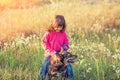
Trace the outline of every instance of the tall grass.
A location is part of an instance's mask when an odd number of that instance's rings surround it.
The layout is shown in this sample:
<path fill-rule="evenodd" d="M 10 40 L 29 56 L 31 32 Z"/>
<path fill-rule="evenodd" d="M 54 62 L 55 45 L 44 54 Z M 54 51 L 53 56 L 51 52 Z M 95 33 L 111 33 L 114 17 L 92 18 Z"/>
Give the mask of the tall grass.
<path fill-rule="evenodd" d="M 120 62 L 119 64 L 120 58 L 120 51 L 118 44 L 115 44 L 115 46 L 118 46 L 118 48 L 115 47 L 113 52 L 113 49 L 109 48 L 110 46 L 106 45 L 109 44 L 107 43 L 111 44 L 111 42 L 109 43 L 108 40 L 104 39 L 101 39 L 101 35 L 99 34 L 91 34 L 93 35 L 87 34 L 88 36 L 81 37 L 82 35 L 81 33 L 80 35 L 68 33 L 70 43 L 70 47 L 69 51 L 73 53 L 78 55 L 78 59 L 76 61 L 73 65 L 73 69 L 75 78 L 75 80 L 119 80 L 120 78 Z M 29 36 L 27 39 L 23 37 L 16 38 L 16 40 L 12 42 L 6 43 L 6 45 L 0 52 L 0 78 L 3 80 L 29 80 L 36 80 L 37 78 L 38 73 L 40 65 L 41 65 L 43 58 L 44 51 L 43 50 L 40 43 L 41 41 L 41 36 L 42 36 L 41 34 L 38 38 L 37 36 L 30 38 Z M 117 32 L 118 36 L 112 36 L 112 33 L 109 33 L 105 32 L 100 34 L 106 38 L 108 38 L 104 35 L 108 34 L 112 37 L 114 37 L 116 38 L 115 42 L 120 41 L 120 36 Z M 97 36 L 98 40 L 96 42 L 96 38 L 92 38 Z"/>
<path fill-rule="evenodd" d="M 90 32 L 88 31 L 98 32 L 98 33 L 103 31 L 105 27 L 112 28 L 118 28 L 120 24 L 120 20 L 119 15 L 120 17 L 120 11 L 119 9 L 120 5 L 116 3 L 109 3 L 93 4 L 95 5 L 81 3 L 81 2 L 76 0 L 68 1 L 69 0 L 63 1 L 62 0 L 59 2 L 48 4 L 46 4 L 42 6 L 34 6 L 30 8 L 26 9 L 15 9 L 7 8 L 1 11 L 0 20 L 1 25 L 0 30 L 0 40 L 6 39 L 4 40 L 10 40 L 24 32 L 29 32 L 27 33 L 33 32 L 40 33 L 45 31 L 46 27 L 48 27 L 55 14 L 60 14 L 64 15 L 66 20 L 67 26 L 67 31 L 74 30 L 72 29 L 76 29 L 80 32 Z M 8 35 L 10 36 L 7 36 Z"/>

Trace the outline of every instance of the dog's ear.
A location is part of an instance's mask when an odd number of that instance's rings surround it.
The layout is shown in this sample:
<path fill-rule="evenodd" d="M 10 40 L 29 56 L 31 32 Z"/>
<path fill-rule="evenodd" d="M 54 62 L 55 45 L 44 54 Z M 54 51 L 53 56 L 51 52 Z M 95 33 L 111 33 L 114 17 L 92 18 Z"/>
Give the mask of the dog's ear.
<path fill-rule="evenodd" d="M 61 47 L 61 51 L 59 52 L 64 52 L 64 49 L 65 48 Z"/>
<path fill-rule="evenodd" d="M 66 52 L 63 47 L 61 47 L 61 52 L 60 50 L 59 54 L 65 54 Z"/>

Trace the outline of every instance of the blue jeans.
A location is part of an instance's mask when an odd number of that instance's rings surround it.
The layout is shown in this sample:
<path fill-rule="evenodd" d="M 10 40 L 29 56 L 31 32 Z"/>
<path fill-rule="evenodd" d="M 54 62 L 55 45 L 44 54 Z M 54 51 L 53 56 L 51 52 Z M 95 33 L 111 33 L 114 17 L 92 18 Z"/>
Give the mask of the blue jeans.
<path fill-rule="evenodd" d="M 68 77 L 72 79 L 73 80 L 74 80 L 73 69 L 72 71 L 72 66 L 69 62 L 67 65 L 66 77 Z"/>
<path fill-rule="evenodd" d="M 47 68 L 50 58 L 48 57 L 46 57 L 43 62 L 40 68 L 40 71 L 38 75 L 38 80 L 40 80 L 40 77 L 45 77 L 47 72 Z M 72 78 L 72 80 L 73 80 L 73 73 L 72 66 L 69 62 L 67 65 L 66 77 Z"/>
<path fill-rule="evenodd" d="M 47 68 L 49 61 L 50 58 L 49 57 L 45 57 L 43 62 L 40 68 L 38 76 L 38 80 L 41 80 L 41 78 L 45 78 L 47 72 Z"/>

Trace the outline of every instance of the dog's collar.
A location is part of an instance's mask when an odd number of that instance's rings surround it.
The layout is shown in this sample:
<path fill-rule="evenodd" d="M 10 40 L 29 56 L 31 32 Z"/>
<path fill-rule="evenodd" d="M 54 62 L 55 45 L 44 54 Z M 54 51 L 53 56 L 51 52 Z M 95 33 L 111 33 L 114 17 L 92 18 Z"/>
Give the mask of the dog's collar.
<path fill-rule="evenodd" d="M 61 51 L 59 50 L 54 50 L 58 53 Z"/>

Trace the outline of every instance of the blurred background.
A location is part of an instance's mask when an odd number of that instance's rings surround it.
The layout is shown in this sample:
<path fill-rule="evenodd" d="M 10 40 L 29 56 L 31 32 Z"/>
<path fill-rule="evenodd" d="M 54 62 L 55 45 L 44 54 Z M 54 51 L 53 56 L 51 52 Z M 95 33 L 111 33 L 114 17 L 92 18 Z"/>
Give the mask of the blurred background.
<path fill-rule="evenodd" d="M 100 32 L 104 30 L 105 28 L 114 29 L 112 28 L 116 29 L 120 28 L 120 5 L 120 1 L 118 0 L 1 0 L 0 3 L 0 40 L 8 40 L 12 39 L 19 34 L 23 33 L 27 35 L 34 33 L 40 34 L 42 32 L 49 26 L 50 22 L 54 16 L 54 15 L 59 14 L 64 15 L 67 23 L 67 31 L 75 29 L 78 30 L 78 29 L 83 32 L 93 31 L 96 32 Z"/>

